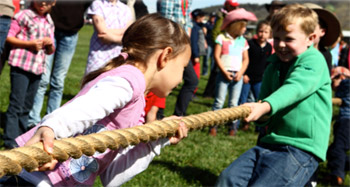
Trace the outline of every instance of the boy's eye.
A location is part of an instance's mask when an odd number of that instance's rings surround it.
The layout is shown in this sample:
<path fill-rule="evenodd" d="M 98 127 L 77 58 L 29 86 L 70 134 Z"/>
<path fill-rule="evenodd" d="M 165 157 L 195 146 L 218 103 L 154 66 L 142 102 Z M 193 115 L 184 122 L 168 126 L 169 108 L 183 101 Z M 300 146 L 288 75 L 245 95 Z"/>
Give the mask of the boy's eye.
<path fill-rule="evenodd" d="M 294 39 L 295 38 L 290 38 L 288 37 L 287 36 L 286 41 L 293 41 Z"/>

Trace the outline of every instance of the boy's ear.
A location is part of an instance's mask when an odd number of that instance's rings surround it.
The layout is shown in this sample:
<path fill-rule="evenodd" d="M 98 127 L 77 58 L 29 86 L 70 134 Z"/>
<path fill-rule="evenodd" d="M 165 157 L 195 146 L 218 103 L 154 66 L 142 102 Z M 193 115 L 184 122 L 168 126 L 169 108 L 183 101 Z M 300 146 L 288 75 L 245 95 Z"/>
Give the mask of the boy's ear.
<path fill-rule="evenodd" d="M 172 52 L 172 48 L 170 47 L 165 47 L 167 48 L 163 49 L 158 59 L 157 65 L 157 69 L 160 70 L 164 68 L 170 59 L 170 56 Z"/>
<path fill-rule="evenodd" d="M 307 40 L 308 44 L 308 46 L 314 45 L 313 44 L 316 38 L 316 34 L 315 33 L 311 33 L 307 38 L 308 42 Z"/>

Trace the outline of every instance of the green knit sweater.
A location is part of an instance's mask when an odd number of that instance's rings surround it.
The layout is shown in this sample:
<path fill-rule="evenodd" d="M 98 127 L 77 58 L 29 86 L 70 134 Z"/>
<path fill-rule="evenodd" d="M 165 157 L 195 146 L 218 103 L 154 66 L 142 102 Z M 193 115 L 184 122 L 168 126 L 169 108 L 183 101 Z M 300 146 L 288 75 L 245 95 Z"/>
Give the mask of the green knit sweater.
<path fill-rule="evenodd" d="M 283 76 L 283 72 L 281 67 L 286 65 L 274 54 L 269 58 L 270 64 L 265 71 L 259 97 L 260 99 L 269 103 L 271 106 L 270 120 L 265 123 L 259 125 L 268 125 L 267 135 L 261 139 L 261 143 L 290 145 L 313 154 L 319 158 L 325 161 L 330 132 L 330 127 L 332 115 L 332 102 L 331 81 L 325 60 L 321 53 L 313 47 L 309 47 L 305 52 L 299 55 L 296 59 L 292 61 L 289 67 L 284 71 L 284 80 L 281 84 L 280 76 Z"/>

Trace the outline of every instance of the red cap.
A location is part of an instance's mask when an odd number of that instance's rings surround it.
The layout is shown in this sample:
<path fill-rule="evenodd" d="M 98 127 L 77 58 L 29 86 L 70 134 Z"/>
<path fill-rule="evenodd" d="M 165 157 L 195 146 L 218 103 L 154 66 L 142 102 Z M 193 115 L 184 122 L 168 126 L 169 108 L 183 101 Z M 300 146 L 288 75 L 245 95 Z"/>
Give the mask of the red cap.
<path fill-rule="evenodd" d="M 238 4 L 237 0 L 226 0 L 225 3 L 226 4 L 228 4 L 234 7 L 235 7 L 239 6 L 239 2 Z"/>

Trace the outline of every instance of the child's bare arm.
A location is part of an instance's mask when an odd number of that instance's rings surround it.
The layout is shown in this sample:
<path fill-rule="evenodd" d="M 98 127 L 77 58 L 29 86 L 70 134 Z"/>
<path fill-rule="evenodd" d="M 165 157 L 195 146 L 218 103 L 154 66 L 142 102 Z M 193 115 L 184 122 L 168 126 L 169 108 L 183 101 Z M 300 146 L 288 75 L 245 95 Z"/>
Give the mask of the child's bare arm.
<path fill-rule="evenodd" d="M 237 72 L 234 78 L 235 81 L 239 81 L 240 80 L 242 76 L 245 72 L 247 68 L 249 63 L 249 59 L 248 50 L 244 50 L 246 51 L 243 51 L 242 58 L 243 58 L 242 61 L 242 66 L 240 70 L 240 71 Z"/>
<path fill-rule="evenodd" d="M 97 15 L 93 15 L 92 17 L 94 26 L 97 32 L 98 36 L 99 39 L 104 43 L 121 43 L 122 38 L 124 33 L 128 27 L 132 24 L 132 20 L 128 22 L 126 27 L 121 29 L 111 29 L 107 28 L 105 21 L 103 17 Z"/>
<path fill-rule="evenodd" d="M 231 72 L 226 71 L 226 70 L 223 65 L 223 61 L 222 63 L 220 56 L 221 58 L 221 54 L 222 48 L 219 44 L 216 44 L 214 50 L 214 55 L 215 61 L 218 67 L 223 74 L 226 79 L 229 80 L 233 80 L 233 77 Z"/>
<path fill-rule="evenodd" d="M 148 113 L 147 112 L 146 119 L 146 123 L 147 123 L 157 120 L 157 113 L 159 109 L 157 106 L 152 106 Z"/>
<path fill-rule="evenodd" d="M 6 42 L 10 44 L 11 46 L 20 48 L 24 48 L 34 52 L 36 52 L 42 49 L 43 45 L 43 40 L 41 39 L 36 39 L 28 41 L 17 39 L 19 38 L 13 37 L 8 37 L 6 40 Z"/>

